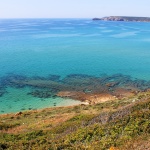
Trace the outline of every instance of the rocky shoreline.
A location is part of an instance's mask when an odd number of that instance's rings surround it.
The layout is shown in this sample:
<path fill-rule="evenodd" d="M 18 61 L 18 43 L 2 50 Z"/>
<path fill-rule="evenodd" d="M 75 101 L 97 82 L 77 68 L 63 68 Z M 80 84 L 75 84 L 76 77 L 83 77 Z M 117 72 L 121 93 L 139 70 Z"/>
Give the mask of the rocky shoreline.
<path fill-rule="evenodd" d="M 0 96 L 7 94 L 7 87 L 19 88 L 32 87 L 32 90 L 27 94 L 35 97 L 44 99 L 47 98 L 52 98 L 54 99 L 58 97 L 65 98 L 63 99 L 67 98 L 91 104 L 102 103 L 108 101 L 112 101 L 119 99 L 126 98 L 134 96 L 140 92 L 147 91 L 150 89 L 150 81 L 135 79 L 129 76 L 121 74 L 107 75 L 102 75 L 98 77 L 93 76 L 84 74 L 72 74 L 68 75 L 64 78 L 61 79 L 60 76 L 52 75 L 47 76 L 49 77 L 40 77 L 38 76 L 34 77 L 30 77 L 12 74 L 8 75 L 0 78 L 0 93 L 2 93 Z"/>
<path fill-rule="evenodd" d="M 128 21 L 137 22 L 150 22 L 150 17 L 135 17 L 121 16 L 107 16 L 109 17 L 97 18 L 93 18 L 93 20 L 97 20 L 108 21 L 123 21 L 130 22 Z"/>

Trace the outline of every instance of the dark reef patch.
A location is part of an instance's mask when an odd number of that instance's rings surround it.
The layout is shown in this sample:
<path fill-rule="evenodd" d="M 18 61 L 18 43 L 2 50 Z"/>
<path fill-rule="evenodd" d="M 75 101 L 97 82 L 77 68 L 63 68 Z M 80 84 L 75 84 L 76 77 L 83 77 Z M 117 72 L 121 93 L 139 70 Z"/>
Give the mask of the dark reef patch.
<path fill-rule="evenodd" d="M 0 89 L 0 97 L 2 97 L 6 92 L 6 90 Z"/>
<path fill-rule="evenodd" d="M 57 75 L 48 75 L 47 79 L 54 81 L 59 81 L 61 76 Z"/>
<path fill-rule="evenodd" d="M 20 88 L 28 87 L 32 87 L 31 91 L 27 94 L 34 96 L 32 97 L 45 98 L 56 98 L 57 96 L 65 98 L 70 98 L 83 101 L 87 100 L 90 101 L 99 101 L 100 98 L 106 99 L 108 96 L 111 100 L 111 96 L 118 97 L 116 98 L 130 97 L 138 93 L 138 92 L 145 91 L 149 89 L 150 89 L 150 81 L 141 80 L 139 79 L 135 79 L 130 76 L 121 74 L 107 75 L 105 74 L 98 77 L 93 76 L 84 74 L 72 74 L 68 75 L 64 78 L 61 79 L 61 77 L 57 75 L 50 75 L 46 77 L 35 76 L 31 77 L 23 76 L 21 75 L 9 74 L 5 76 L 0 78 L 0 96 L 1 96 L 6 93 L 5 87 L 9 87 Z"/>
<path fill-rule="evenodd" d="M 20 81 L 24 81 L 28 78 L 26 76 L 14 74 L 12 73 L 10 73 L 5 76 L 0 78 L 0 83 L 1 87 L 5 88 L 9 86 L 9 87 L 22 88 L 24 87 L 24 85 L 20 83 L 21 84 L 14 84 L 13 82 L 14 80 L 17 81 L 15 80 Z"/>
<path fill-rule="evenodd" d="M 56 96 L 54 93 L 56 92 L 53 90 L 46 90 L 39 89 L 35 90 L 27 94 L 34 96 L 32 97 L 45 98 L 55 98 Z"/>

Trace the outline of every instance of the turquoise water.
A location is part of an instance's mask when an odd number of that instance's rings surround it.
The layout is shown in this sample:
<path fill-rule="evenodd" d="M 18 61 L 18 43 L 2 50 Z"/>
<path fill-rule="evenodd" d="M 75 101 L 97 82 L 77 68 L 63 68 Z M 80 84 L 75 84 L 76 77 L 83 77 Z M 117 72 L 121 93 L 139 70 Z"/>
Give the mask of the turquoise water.
<path fill-rule="evenodd" d="M 0 21 L 0 77 L 3 77 L 11 73 L 30 77 L 37 76 L 41 76 L 45 77 L 51 74 L 58 75 L 62 78 L 70 74 L 84 74 L 96 76 L 100 76 L 102 74 L 114 74 L 121 73 L 139 79 L 150 80 L 150 23 L 134 22 L 116 22 L 94 21 L 87 19 L 4 19 Z M 52 107 L 53 103 L 57 102 L 57 106 L 69 105 L 80 102 L 67 99 L 69 100 L 58 98 L 44 99 L 33 97 L 27 93 L 29 87 L 20 89 L 8 86 L 4 88 L 7 92 L 4 95 L 0 97 L 0 113 L 16 112 L 22 110 L 26 110 L 30 108 L 35 109 L 48 107 Z"/>

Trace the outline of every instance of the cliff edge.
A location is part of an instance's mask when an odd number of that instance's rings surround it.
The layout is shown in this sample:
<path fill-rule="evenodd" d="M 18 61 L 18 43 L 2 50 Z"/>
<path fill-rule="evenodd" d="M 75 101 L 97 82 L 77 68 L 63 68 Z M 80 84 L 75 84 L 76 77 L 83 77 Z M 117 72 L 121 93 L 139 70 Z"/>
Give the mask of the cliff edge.
<path fill-rule="evenodd" d="M 135 17 L 121 16 L 108 16 L 110 17 L 97 18 L 93 18 L 93 20 L 97 20 L 110 21 L 128 21 L 141 22 L 150 22 L 150 17 Z"/>

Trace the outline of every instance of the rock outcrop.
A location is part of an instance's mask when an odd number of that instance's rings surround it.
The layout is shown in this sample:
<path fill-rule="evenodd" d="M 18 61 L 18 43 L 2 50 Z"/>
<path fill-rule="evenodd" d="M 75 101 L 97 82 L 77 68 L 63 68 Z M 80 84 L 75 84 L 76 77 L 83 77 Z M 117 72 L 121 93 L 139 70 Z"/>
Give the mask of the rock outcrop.
<path fill-rule="evenodd" d="M 108 16 L 110 17 L 97 18 L 93 18 L 93 20 L 97 20 L 110 21 L 128 21 L 141 22 L 150 22 L 150 17 L 135 17 L 121 16 Z"/>

